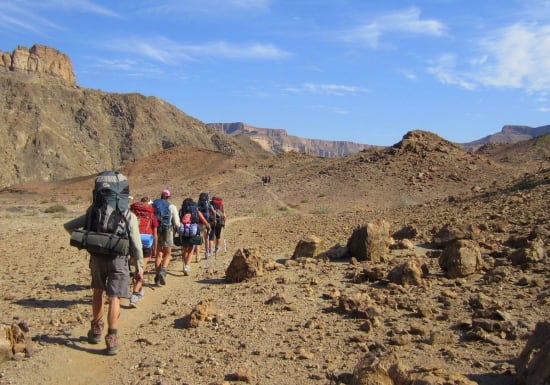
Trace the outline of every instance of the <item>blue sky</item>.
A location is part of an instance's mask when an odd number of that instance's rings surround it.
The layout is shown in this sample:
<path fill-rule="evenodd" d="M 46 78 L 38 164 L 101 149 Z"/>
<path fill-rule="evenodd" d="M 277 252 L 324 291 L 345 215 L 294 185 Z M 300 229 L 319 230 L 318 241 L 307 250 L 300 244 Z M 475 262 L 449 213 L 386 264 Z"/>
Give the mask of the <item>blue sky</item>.
<path fill-rule="evenodd" d="M 421 0 L 417 1 L 317 0 L 144 0 L 118 1 L 80 0 L 0 0 L 1 51 L 11 52 L 19 45 L 30 47 L 36 43 L 54 47 L 71 58 L 78 84 L 84 87 L 119 93 L 135 92 L 163 99 L 204 122 L 244 122 L 257 127 L 286 129 L 289 134 L 309 138 L 352 141 L 365 144 L 391 145 L 399 141 L 406 132 L 416 129 L 431 131 L 453 142 L 468 142 L 499 131 L 506 123 L 536 127 L 550 123 L 550 0 Z"/>

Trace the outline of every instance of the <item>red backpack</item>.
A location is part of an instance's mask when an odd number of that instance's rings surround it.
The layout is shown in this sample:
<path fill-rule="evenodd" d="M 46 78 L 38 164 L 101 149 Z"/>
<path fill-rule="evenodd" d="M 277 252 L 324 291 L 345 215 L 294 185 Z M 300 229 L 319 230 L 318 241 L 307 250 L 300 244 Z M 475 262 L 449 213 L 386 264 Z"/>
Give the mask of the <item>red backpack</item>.
<path fill-rule="evenodd" d="M 224 220 L 225 222 L 224 208 L 223 204 L 223 200 L 222 198 L 218 196 L 214 196 L 211 201 L 212 206 L 214 209 L 216 213 L 216 222 L 221 225 L 225 225 Z"/>
<path fill-rule="evenodd" d="M 139 230 L 140 234 L 153 234 L 153 222 L 154 208 L 147 202 L 140 202 L 142 201 L 133 203 L 130 207 L 131 211 L 137 216 L 139 223 Z"/>

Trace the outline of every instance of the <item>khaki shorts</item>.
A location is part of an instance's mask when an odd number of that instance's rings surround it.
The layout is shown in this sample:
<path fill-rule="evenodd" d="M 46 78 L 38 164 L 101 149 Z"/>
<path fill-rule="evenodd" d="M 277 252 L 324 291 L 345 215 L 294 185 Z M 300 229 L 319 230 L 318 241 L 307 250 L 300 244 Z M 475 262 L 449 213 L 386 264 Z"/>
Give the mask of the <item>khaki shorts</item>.
<path fill-rule="evenodd" d="M 90 265 L 92 280 L 91 287 L 95 289 L 101 289 L 105 291 L 109 297 L 114 296 L 122 298 L 129 298 L 130 273 L 127 256 L 122 256 L 111 258 L 92 255 L 90 257 Z"/>
<path fill-rule="evenodd" d="M 172 226 L 171 228 L 170 226 L 169 228 L 158 234 L 158 242 L 160 247 L 174 247 L 174 243 L 173 236 L 174 238 Z"/>

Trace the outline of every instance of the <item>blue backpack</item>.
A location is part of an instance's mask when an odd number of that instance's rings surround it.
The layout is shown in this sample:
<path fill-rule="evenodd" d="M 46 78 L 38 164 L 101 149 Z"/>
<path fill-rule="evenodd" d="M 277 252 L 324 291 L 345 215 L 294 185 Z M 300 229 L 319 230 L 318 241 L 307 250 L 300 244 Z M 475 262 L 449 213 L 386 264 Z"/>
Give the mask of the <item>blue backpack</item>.
<path fill-rule="evenodd" d="M 165 199 L 157 199 L 153 201 L 152 205 L 154 209 L 155 214 L 157 217 L 159 224 L 159 232 L 163 232 L 167 229 L 169 229 L 172 223 L 171 213 L 169 207 L 170 203 Z"/>
<path fill-rule="evenodd" d="M 211 220 L 210 215 L 211 217 L 211 205 L 209 195 L 207 192 L 203 192 L 199 194 L 198 204 L 198 208 L 201 212 L 206 220 L 210 222 Z"/>

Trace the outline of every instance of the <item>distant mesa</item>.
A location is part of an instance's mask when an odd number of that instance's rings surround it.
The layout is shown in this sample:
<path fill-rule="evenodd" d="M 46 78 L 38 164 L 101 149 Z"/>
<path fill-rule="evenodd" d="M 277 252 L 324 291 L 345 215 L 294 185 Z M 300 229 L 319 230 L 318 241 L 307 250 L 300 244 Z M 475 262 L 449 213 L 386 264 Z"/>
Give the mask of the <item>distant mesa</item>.
<path fill-rule="evenodd" d="M 42 45 L 36 44 L 29 49 L 19 45 L 12 53 L 0 51 L 1 62 L 0 63 L 0 70 L 27 75 L 49 75 L 55 79 L 59 79 L 73 85 L 77 82 L 73 69 L 72 62 L 68 56 L 53 48 Z"/>
<path fill-rule="evenodd" d="M 279 154 L 290 151 L 294 151 L 302 153 L 324 157 L 338 157 L 347 156 L 372 147 L 372 145 L 362 144 L 346 141 L 333 141 L 317 139 L 311 139 L 288 135 L 287 131 L 283 129 L 274 129 L 254 127 L 242 122 L 237 122 L 233 123 L 208 123 L 207 127 L 230 136 L 234 136 L 241 135 L 246 136 L 258 144 L 265 150 L 274 154 Z"/>
<path fill-rule="evenodd" d="M 527 140 L 550 133 L 550 125 L 546 125 L 537 127 L 533 127 L 518 125 L 505 125 L 500 132 L 486 136 L 478 140 L 467 143 L 463 143 L 460 145 L 467 150 L 473 152 L 477 151 L 481 147 L 487 144 L 496 144 L 515 143 Z"/>

